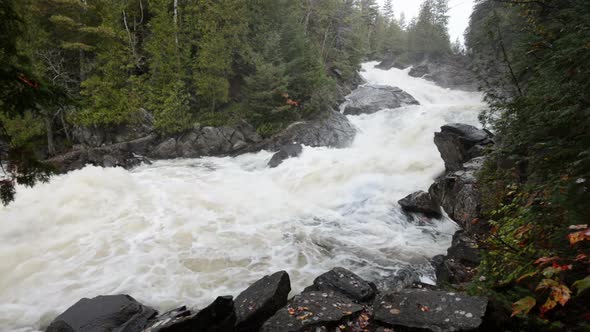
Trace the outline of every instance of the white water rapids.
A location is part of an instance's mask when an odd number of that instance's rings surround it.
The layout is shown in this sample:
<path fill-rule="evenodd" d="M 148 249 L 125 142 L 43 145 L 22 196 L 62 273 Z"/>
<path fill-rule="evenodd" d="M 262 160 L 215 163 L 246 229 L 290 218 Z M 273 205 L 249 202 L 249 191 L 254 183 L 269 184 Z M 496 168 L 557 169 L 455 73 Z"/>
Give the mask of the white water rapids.
<path fill-rule="evenodd" d="M 408 70 L 377 70 L 374 63 L 365 63 L 362 75 L 369 83 L 397 86 L 414 96 L 422 104 L 349 118 L 359 131 L 352 147 L 345 149 L 305 148 L 300 157 L 287 160 L 277 169 L 265 167 L 272 154 L 265 151 L 232 158 L 209 158 L 160 161 L 131 170 L 90 167 L 53 178 L 49 183 L 30 188 L 18 188 L 17 200 L 7 207 L 0 207 L 0 331 L 36 331 L 47 326 L 52 319 L 81 298 L 107 294 L 127 293 L 143 303 L 163 310 L 184 304 L 197 307 L 206 305 L 219 295 L 235 295 L 263 276 L 283 269 L 290 274 L 294 293 L 300 291 L 318 275 L 336 266 L 346 267 L 368 279 L 374 280 L 392 275 L 401 268 L 411 266 L 421 271 L 424 280 L 431 280 L 433 272 L 428 262 L 432 256 L 446 252 L 457 225 L 447 219 L 419 225 L 408 221 L 396 201 L 415 190 L 425 190 L 445 168 L 433 141 L 433 133 L 446 123 L 457 122 L 476 124 L 478 112 L 483 108 L 480 94 L 443 89 L 425 80 L 407 76 Z"/>

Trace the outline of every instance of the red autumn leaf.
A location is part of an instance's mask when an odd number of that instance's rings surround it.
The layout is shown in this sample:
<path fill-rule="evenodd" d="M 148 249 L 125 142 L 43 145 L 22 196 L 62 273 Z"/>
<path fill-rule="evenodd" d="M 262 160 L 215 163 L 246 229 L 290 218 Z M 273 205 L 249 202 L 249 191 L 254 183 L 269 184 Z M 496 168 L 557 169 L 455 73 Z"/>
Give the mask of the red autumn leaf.
<path fill-rule="evenodd" d="M 536 304 L 536 302 L 535 298 L 529 296 L 522 299 L 512 304 L 512 313 L 511 317 L 512 317 L 521 313 L 525 315 L 527 315 L 530 311 Z"/>
<path fill-rule="evenodd" d="M 559 257 L 555 256 L 553 257 L 543 257 L 538 259 L 533 263 L 536 264 L 540 264 L 540 266 L 542 266 L 552 262 L 559 259 Z"/>
<path fill-rule="evenodd" d="M 587 259 L 589 257 L 585 254 L 580 254 L 576 256 L 575 261 L 582 261 Z"/>

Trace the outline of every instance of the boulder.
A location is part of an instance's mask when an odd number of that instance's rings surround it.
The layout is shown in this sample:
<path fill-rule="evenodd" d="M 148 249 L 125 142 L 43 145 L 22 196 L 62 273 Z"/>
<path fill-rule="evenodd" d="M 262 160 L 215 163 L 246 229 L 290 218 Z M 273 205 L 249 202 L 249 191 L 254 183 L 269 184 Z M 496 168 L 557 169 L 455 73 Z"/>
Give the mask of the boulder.
<path fill-rule="evenodd" d="M 283 161 L 289 158 L 298 157 L 302 153 L 303 149 L 302 144 L 289 144 L 282 147 L 278 152 L 273 155 L 271 159 L 268 163 L 268 166 L 272 168 L 278 167 Z"/>
<path fill-rule="evenodd" d="M 290 144 L 301 144 L 306 146 L 315 147 L 345 148 L 351 145 L 356 135 L 356 130 L 344 114 L 330 110 L 322 113 L 322 116 L 316 119 L 294 123 L 281 132 L 262 143 L 253 147 L 248 151 L 254 151 L 262 149 L 273 151 L 277 151 L 283 146 Z"/>
<path fill-rule="evenodd" d="M 214 302 L 207 307 L 196 313 L 192 313 L 184 307 L 176 309 L 158 317 L 149 323 L 151 324 L 142 332 L 231 332 L 235 330 L 236 316 L 234 310 L 234 302 L 232 296 L 223 296 L 217 298 Z"/>
<path fill-rule="evenodd" d="M 469 232 L 476 226 L 481 214 L 481 198 L 477 182 L 477 174 L 483 166 L 486 157 L 477 157 L 468 162 L 463 165 L 464 170 L 449 173 L 435 181 L 429 189 L 429 193 L 434 201 L 443 208 L 448 215 L 464 229 Z"/>
<path fill-rule="evenodd" d="M 334 291 L 320 291 L 318 292 L 306 292 L 293 298 L 286 307 L 282 308 L 263 325 L 260 331 L 265 332 L 295 332 L 312 331 L 333 328 L 337 326 L 344 320 L 348 318 L 352 318 L 362 312 L 364 308 L 360 305 Z"/>
<path fill-rule="evenodd" d="M 82 299 L 69 308 L 52 322 L 45 332 L 101 332 L 106 331 L 129 332 L 142 331 L 146 326 L 149 320 L 158 313 L 153 309 L 143 305 L 128 295 L 111 295 L 107 296 L 100 296 L 90 299 L 86 298 Z"/>
<path fill-rule="evenodd" d="M 319 276 L 314 280 L 313 285 L 305 289 L 305 292 L 315 292 L 335 291 L 357 302 L 364 302 L 372 300 L 376 294 L 375 286 L 359 277 L 359 276 L 348 270 L 340 267 L 337 267 Z"/>
<path fill-rule="evenodd" d="M 366 85 L 356 89 L 348 96 L 348 100 L 344 107 L 344 114 L 348 115 L 371 114 L 386 109 L 393 109 L 409 105 L 418 105 L 419 103 L 410 95 L 399 88 L 395 87 L 380 85 Z"/>
<path fill-rule="evenodd" d="M 434 141 L 445 163 L 446 171 L 451 172 L 457 171 L 463 169 L 463 164 L 468 161 L 483 154 L 485 147 L 494 143 L 492 134 L 488 131 L 464 124 L 454 123 L 441 127 L 441 132 L 435 133 Z"/>
<path fill-rule="evenodd" d="M 415 329 L 421 329 L 433 331 L 455 331 L 476 330 L 482 323 L 482 318 L 485 314 L 488 302 L 486 298 L 436 291 L 411 289 L 383 294 L 376 299 L 374 305 L 374 319 L 380 323 L 388 326 Z"/>
<path fill-rule="evenodd" d="M 398 201 L 398 202 L 404 211 L 412 213 L 422 213 L 429 217 L 436 218 L 440 218 L 442 215 L 441 211 L 440 206 L 435 203 L 429 193 L 422 191 L 417 192 L 413 193 Z"/>
<path fill-rule="evenodd" d="M 281 271 L 264 277 L 253 284 L 239 295 L 235 301 L 235 310 L 237 318 L 236 325 L 238 331 L 257 331 L 263 323 L 280 309 L 286 305 L 288 299 L 288 295 L 291 289 L 289 276 L 286 271 Z"/>
<path fill-rule="evenodd" d="M 430 71 L 427 65 L 420 65 L 416 66 L 413 66 L 409 72 L 409 76 L 420 78 L 430 73 Z"/>

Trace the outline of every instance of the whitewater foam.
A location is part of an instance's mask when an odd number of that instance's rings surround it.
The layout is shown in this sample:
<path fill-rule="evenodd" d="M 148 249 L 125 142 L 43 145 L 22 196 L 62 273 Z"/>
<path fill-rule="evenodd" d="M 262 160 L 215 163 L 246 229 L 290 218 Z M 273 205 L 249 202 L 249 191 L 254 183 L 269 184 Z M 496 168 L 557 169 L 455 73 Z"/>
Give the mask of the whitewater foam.
<path fill-rule="evenodd" d="M 8 207 L 0 207 L 0 326 L 11 331 L 35 331 L 44 327 L 57 315 L 81 298 L 104 294 L 127 293 L 144 303 L 164 310 L 183 304 L 198 307 L 208 304 L 218 295 L 235 295 L 262 276 L 280 270 L 290 272 L 294 292 L 300 291 L 318 275 L 336 266 L 346 267 L 368 279 L 386 278 L 407 265 L 418 268 L 424 280 L 433 279 L 433 272 L 428 262 L 432 256 L 446 252 L 457 225 L 447 219 L 421 225 L 410 223 L 395 203 L 410 192 L 426 188 L 445 168 L 431 138 L 441 125 L 450 122 L 477 123 L 477 114 L 482 107 L 481 94 L 443 89 L 423 79 L 409 77 L 406 70 L 393 69 L 386 71 L 373 68 L 376 63 L 365 63 L 362 74 L 368 83 L 398 86 L 414 96 L 422 104 L 348 118 L 360 130 L 354 144 L 348 149 L 305 148 L 300 157 L 287 160 L 277 169 L 265 167 L 272 154 L 266 151 L 232 158 L 209 158 L 160 161 L 131 170 L 90 167 L 53 178 L 49 183 L 30 188 L 18 188 L 17 200 Z"/>

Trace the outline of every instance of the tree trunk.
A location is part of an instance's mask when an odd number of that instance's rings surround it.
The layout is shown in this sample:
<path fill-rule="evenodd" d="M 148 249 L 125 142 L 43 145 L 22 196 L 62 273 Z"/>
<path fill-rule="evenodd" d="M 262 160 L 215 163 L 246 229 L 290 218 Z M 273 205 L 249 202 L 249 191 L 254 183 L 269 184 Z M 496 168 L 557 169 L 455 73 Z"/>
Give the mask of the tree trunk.
<path fill-rule="evenodd" d="M 56 153 L 54 141 L 54 134 L 52 126 L 52 117 L 49 112 L 50 111 L 45 111 L 44 114 L 44 120 L 46 129 L 47 137 L 47 144 L 48 154 L 51 156 L 55 155 Z"/>
<path fill-rule="evenodd" d="M 178 0 L 174 0 L 174 16 L 173 21 L 174 19 L 175 33 L 175 38 L 176 46 L 178 47 L 179 42 L 178 39 Z"/>

